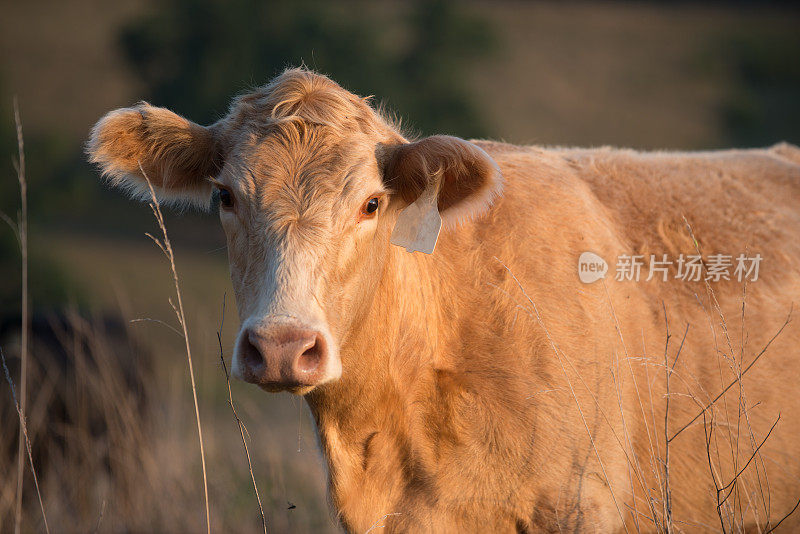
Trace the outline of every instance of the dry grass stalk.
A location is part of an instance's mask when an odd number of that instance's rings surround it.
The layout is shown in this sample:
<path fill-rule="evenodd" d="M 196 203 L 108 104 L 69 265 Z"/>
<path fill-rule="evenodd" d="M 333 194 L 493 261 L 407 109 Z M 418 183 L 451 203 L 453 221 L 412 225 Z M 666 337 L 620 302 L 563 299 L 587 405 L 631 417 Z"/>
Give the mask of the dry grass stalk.
<path fill-rule="evenodd" d="M 150 234 L 147 234 L 162 251 L 168 260 L 170 265 L 177 297 L 177 306 L 170 301 L 183 331 L 195 411 L 197 431 L 200 450 L 203 479 L 205 508 L 206 514 L 206 529 L 208 534 L 211 532 L 210 511 L 208 492 L 208 484 L 204 445 L 197 395 L 193 363 L 186 321 L 183 306 L 179 280 L 174 259 L 173 252 L 158 200 L 151 182 L 140 163 L 139 167 L 148 186 L 151 196 L 150 206 L 162 233 L 163 241 Z"/>
<path fill-rule="evenodd" d="M 668 356 L 669 343 L 671 336 L 669 329 L 669 324 L 665 305 L 662 301 L 662 306 L 664 314 L 666 337 L 664 351 L 665 381 L 665 402 L 664 433 L 665 445 L 663 463 L 663 470 L 664 474 L 662 495 L 663 511 L 663 531 L 671 534 L 674 530 L 672 514 L 672 498 L 670 482 L 669 461 L 670 463 L 669 433 L 668 428 L 670 400 L 670 379 L 679 358 L 684 345 L 689 328 L 689 324 L 687 323 L 684 335 L 673 362 L 670 366 Z"/>
<path fill-rule="evenodd" d="M 645 499 L 645 504 L 651 515 L 641 514 L 637 508 L 634 481 L 635 477 L 644 493 L 648 493 L 644 479 L 644 474 L 633 447 L 625 420 L 624 409 L 621 396 L 621 382 L 622 376 L 619 372 L 619 359 L 615 358 L 616 376 L 613 366 L 611 372 L 616 390 L 619 409 L 623 424 L 623 433 L 627 446 L 633 453 L 629 456 L 626 452 L 626 458 L 628 462 L 628 469 L 634 476 L 631 476 L 631 494 L 634 498 L 632 507 L 634 527 L 637 532 L 642 531 L 639 522 L 639 514 L 643 515 L 645 519 L 650 519 L 659 528 L 658 515 L 655 508 L 654 499 L 649 497 Z M 622 345 L 629 372 L 631 377 L 647 435 L 651 458 L 653 460 L 660 457 L 660 452 L 656 453 L 638 384 L 631 361 L 616 311 L 605 281 L 603 279 L 602 284 L 616 331 Z M 661 487 L 660 475 L 655 463 L 651 461 L 652 472 Z M 650 389 L 649 375 L 647 381 L 652 413 L 652 393 Z M 655 419 L 652 420 L 654 430 L 656 426 Z M 620 443 L 623 450 L 626 448 Z M 620 381 L 616 380 L 619 375 Z M 658 443 L 656 439 L 656 448 Z"/>
<path fill-rule="evenodd" d="M 267 526 L 262 504 L 255 477 L 253 470 L 251 458 L 245 436 L 245 433 L 249 434 L 243 422 L 238 415 L 232 397 L 232 392 L 230 382 L 230 378 L 224 357 L 222 341 L 222 331 L 224 323 L 225 311 L 225 295 L 223 295 L 222 316 L 219 328 L 217 332 L 217 338 L 219 346 L 219 351 L 220 359 L 226 379 L 226 383 L 228 392 L 228 402 L 239 429 L 244 450 L 246 457 L 255 495 L 257 500 L 263 529 L 265 534 L 267 533 Z"/>
<path fill-rule="evenodd" d="M 21 254 L 22 283 L 21 294 L 21 314 L 22 318 L 21 337 L 20 397 L 19 402 L 19 409 L 21 414 L 25 413 L 27 401 L 27 372 L 29 333 L 28 282 L 27 198 L 27 187 L 24 148 L 24 142 L 17 98 L 14 97 L 13 103 L 18 149 L 18 159 L 16 163 L 17 176 L 20 189 L 21 208 L 18 216 L 17 231 Z M 19 534 L 21 529 L 23 485 L 24 479 L 24 463 L 25 437 L 23 433 L 24 428 L 21 423 L 18 437 L 17 478 L 17 487 L 15 517 L 15 533 Z"/>
<path fill-rule="evenodd" d="M 780 328 L 764 347 L 739 375 L 737 378 L 732 381 L 712 400 L 705 405 L 703 407 L 698 414 L 669 437 L 668 442 L 672 441 L 685 430 L 701 417 L 710 409 L 734 386 L 740 383 L 742 378 L 758 361 L 766 352 L 770 345 L 778 338 L 785 328 L 790 322 L 793 309 L 790 309 L 787 318 Z"/>
<path fill-rule="evenodd" d="M 28 434 L 25 416 L 20 404 L 17 399 L 15 387 L 10 375 L 2 349 L 0 347 L 0 358 L 6 379 L 11 389 L 12 396 L 19 419 L 20 428 L 20 432 L 23 436 L 25 448 L 30 465 L 31 471 L 41 510 L 45 531 L 49 534 L 49 528 L 37 477 L 32 455 L 30 441 Z M 15 517 L 15 528 L 21 527 L 21 517 L 22 511 L 19 507 L 18 513 Z M 16 501 L 21 505 L 21 500 Z"/>
<path fill-rule="evenodd" d="M 743 283 L 741 309 L 741 336 L 739 350 L 735 350 L 734 345 L 730 338 L 728 325 L 715 292 L 708 281 L 704 280 L 708 301 L 718 317 L 723 339 L 728 351 L 719 348 L 714 318 L 706 307 L 701 304 L 707 316 L 713 337 L 721 385 L 725 383 L 723 376 L 723 360 L 734 377 L 713 400 L 704 405 L 695 400 L 701 407 L 701 412 L 669 438 L 670 442 L 702 415 L 704 426 L 711 425 L 711 429 L 706 431 L 707 454 L 712 478 L 717 489 L 717 513 L 723 533 L 727 532 L 726 521 L 732 531 L 746 532 L 745 515 L 748 510 L 752 510 L 756 526 L 759 531 L 769 532 L 775 529 L 770 518 L 771 502 L 769 491 L 769 482 L 765 465 L 760 449 L 772 432 L 774 425 L 759 445 L 752 427 L 744 388 L 743 377 L 765 353 L 790 322 L 793 309 L 791 305 L 784 324 L 745 368 L 744 363 L 745 359 L 746 329 L 745 314 L 747 294 L 747 283 Z M 711 456 L 711 438 L 720 439 L 712 433 L 715 424 L 725 427 L 730 451 L 733 475 L 729 484 L 720 488 L 717 481 L 722 479 L 722 474 L 715 469 Z M 743 422 L 752 453 L 740 470 L 740 445 Z M 729 413 L 726 393 L 734 386 L 738 386 L 736 421 L 732 423 Z M 744 471 L 755 458 L 756 491 L 748 491 Z M 689 222 L 684 218 L 684 222 L 698 255 L 702 258 L 700 245 Z M 760 496 L 762 508 L 765 514 L 763 525 L 759 513 L 758 503 L 751 502 L 753 495 Z M 716 423 L 714 414 L 717 409 L 725 412 L 722 424 Z M 722 462 L 719 446 L 715 441 L 714 451 L 721 469 Z M 779 520 L 778 525 L 796 510 L 797 506 Z M 731 489 L 721 500 L 720 497 L 727 488 Z M 711 414 L 710 421 L 705 420 L 707 411 Z M 708 270 L 705 262 L 701 259 L 702 268 Z M 721 407 L 717 404 L 721 400 Z"/>

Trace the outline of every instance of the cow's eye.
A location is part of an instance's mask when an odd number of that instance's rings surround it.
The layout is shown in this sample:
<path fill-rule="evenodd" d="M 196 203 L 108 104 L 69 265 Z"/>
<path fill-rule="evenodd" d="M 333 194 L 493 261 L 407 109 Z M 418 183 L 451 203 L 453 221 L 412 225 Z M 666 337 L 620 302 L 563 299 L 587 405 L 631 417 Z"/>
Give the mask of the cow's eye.
<path fill-rule="evenodd" d="M 218 188 L 221 209 L 222 208 L 228 210 L 233 208 L 234 202 L 233 195 L 228 189 L 221 187 Z"/>
<path fill-rule="evenodd" d="M 360 217 L 361 219 L 370 218 L 374 216 L 379 206 L 379 197 L 372 197 L 364 203 L 361 209 Z"/>

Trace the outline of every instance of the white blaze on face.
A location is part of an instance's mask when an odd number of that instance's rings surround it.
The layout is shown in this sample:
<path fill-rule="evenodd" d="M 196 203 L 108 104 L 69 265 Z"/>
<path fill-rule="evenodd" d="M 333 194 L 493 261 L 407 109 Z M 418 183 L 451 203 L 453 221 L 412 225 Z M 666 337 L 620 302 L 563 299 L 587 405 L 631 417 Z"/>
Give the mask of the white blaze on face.
<path fill-rule="evenodd" d="M 314 386 L 339 378 L 342 370 L 337 344 L 332 335 L 318 296 L 321 292 L 319 270 L 322 260 L 321 247 L 313 243 L 311 239 L 303 239 L 298 231 L 289 230 L 289 235 L 281 239 L 269 239 L 266 231 L 258 232 L 263 238 L 247 247 L 247 258 L 231 258 L 232 265 L 244 263 L 246 268 L 232 269 L 232 276 L 239 279 L 237 290 L 237 300 L 243 321 L 234 352 L 232 371 L 236 377 L 263 385 L 258 379 L 274 383 L 275 388 L 279 389 L 279 383 L 286 383 L 290 388 L 295 382 L 301 386 Z M 319 368 L 301 370 L 310 378 L 307 385 L 297 373 L 295 358 L 314 346 L 316 338 L 316 347 L 325 352 L 319 355 Z M 252 361 L 256 355 L 263 359 L 263 377 L 259 376 L 258 361 Z"/>

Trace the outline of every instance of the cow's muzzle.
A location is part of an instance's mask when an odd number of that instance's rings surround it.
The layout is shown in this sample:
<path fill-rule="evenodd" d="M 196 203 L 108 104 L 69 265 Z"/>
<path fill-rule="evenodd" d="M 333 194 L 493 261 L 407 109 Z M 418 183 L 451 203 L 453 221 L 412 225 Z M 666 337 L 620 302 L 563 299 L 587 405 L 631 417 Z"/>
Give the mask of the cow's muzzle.
<path fill-rule="evenodd" d="M 241 333 L 238 340 L 233 368 L 235 376 L 269 391 L 289 390 L 303 394 L 316 386 L 338 377 L 341 373 L 340 367 L 335 372 L 328 341 L 323 333 L 315 329 L 292 323 L 271 323 L 267 322 L 245 327 Z"/>

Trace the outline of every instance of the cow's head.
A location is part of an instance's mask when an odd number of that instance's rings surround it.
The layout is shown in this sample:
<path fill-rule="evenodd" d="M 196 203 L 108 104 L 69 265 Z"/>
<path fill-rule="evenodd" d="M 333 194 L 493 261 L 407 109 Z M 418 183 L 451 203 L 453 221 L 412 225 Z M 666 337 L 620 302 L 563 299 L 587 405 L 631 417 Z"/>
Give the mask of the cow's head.
<path fill-rule="evenodd" d="M 302 69 L 288 70 L 268 85 L 235 100 L 227 116 L 210 127 L 199 126 L 167 110 L 144 104 L 111 112 L 95 125 L 87 148 L 91 158 L 116 185 L 149 199 L 145 174 L 161 200 L 209 207 L 213 193 L 217 191 L 220 220 L 227 236 L 231 275 L 241 323 L 232 365 L 234 374 L 267 390 L 287 389 L 302 394 L 343 374 L 340 347 L 363 320 L 390 254 L 390 235 L 399 213 L 433 183 L 438 189 L 438 207 L 446 226 L 484 211 L 503 185 L 494 161 L 476 145 L 455 137 L 435 136 L 410 143 L 363 99 L 351 94 L 327 78 Z"/>

